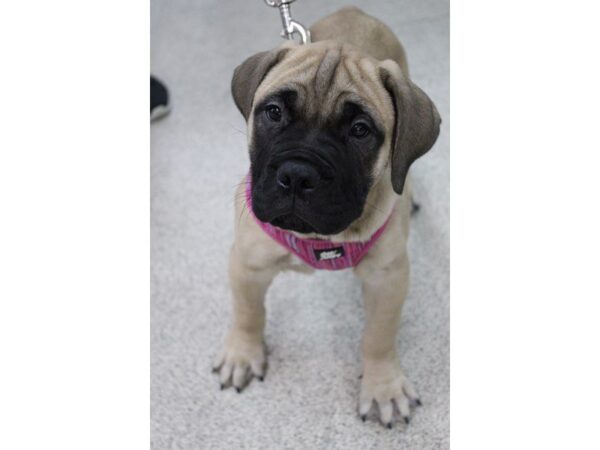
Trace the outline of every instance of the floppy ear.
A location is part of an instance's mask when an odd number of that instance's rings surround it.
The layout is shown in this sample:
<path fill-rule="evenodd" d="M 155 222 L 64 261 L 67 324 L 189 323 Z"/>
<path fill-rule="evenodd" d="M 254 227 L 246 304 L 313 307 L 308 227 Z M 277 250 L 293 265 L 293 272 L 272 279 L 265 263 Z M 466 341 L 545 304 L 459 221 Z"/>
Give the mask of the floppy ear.
<path fill-rule="evenodd" d="M 423 91 L 409 80 L 401 71 L 397 63 L 391 60 L 385 60 L 380 67 L 380 72 L 384 86 L 391 95 L 395 110 L 395 120 L 394 133 L 392 141 L 392 184 L 395 192 L 401 195 L 409 168 L 415 160 L 426 153 L 433 145 L 438 137 L 441 120 L 435 105 Z"/>
<path fill-rule="evenodd" d="M 258 53 L 250 57 L 235 69 L 231 84 L 232 94 L 236 105 L 246 120 L 247 120 L 250 114 L 255 93 L 258 87 L 268 73 L 277 63 L 283 59 L 289 48 L 280 48 L 272 50 Z"/>

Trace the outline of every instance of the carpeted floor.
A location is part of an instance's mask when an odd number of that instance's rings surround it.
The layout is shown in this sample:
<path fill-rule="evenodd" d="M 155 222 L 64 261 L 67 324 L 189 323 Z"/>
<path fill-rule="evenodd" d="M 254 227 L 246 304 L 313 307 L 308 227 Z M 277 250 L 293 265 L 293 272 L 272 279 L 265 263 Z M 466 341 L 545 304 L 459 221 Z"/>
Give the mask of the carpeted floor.
<path fill-rule="evenodd" d="M 269 352 L 269 372 L 264 383 L 253 382 L 241 395 L 232 390 L 222 391 L 209 365 L 221 344 L 232 312 L 226 277 L 227 257 L 233 234 L 233 187 L 248 170 L 244 124 L 229 94 L 232 71 L 247 55 L 279 45 L 279 14 L 259 0 L 248 1 L 202 0 L 152 0 L 152 72 L 167 83 L 172 94 L 173 113 L 151 126 L 152 176 L 152 314 L 151 344 L 152 443 L 153 449 L 378 449 L 383 448 L 436 449 L 449 447 L 449 52 L 449 8 L 446 0 L 391 0 L 354 3 L 383 20 L 398 34 L 407 51 L 412 77 L 434 100 L 443 119 L 441 135 L 433 150 L 412 167 L 414 190 L 421 209 L 413 221 L 410 243 L 412 282 L 398 339 L 404 371 L 422 395 L 424 406 L 417 410 L 409 426 L 387 430 L 375 423 L 362 424 L 356 413 L 360 369 L 359 344 L 363 321 L 359 284 L 351 272 L 319 273 L 309 276 L 287 272 L 276 279 L 267 296 L 268 320 L 266 335 Z M 346 1 L 298 0 L 292 7 L 293 17 L 306 25 L 350 2 Z"/>

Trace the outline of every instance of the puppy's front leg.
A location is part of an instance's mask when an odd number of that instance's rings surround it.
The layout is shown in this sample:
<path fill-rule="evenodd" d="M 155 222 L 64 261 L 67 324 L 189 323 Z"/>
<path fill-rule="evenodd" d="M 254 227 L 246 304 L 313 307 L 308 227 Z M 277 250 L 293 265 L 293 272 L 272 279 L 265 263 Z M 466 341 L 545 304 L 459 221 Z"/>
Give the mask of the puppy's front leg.
<path fill-rule="evenodd" d="M 254 266 L 248 261 L 244 251 L 240 249 L 239 241 L 235 243 L 231 251 L 229 263 L 229 277 L 233 300 L 233 322 L 226 339 L 224 347 L 214 363 L 214 370 L 219 370 L 219 376 L 222 390 L 230 381 L 239 393 L 247 381 L 249 371 L 262 382 L 266 364 L 263 339 L 265 323 L 265 310 L 264 301 L 266 292 L 277 272 L 276 265 L 271 265 L 266 267 Z"/>
<path fill-rule="evenodd" d="M 387 267 L 372 267 L 357 271 L 363 282 L 363 287 L 366 321 L 362 344 L 363 372 L 360 391 L 359 412 L 364 422 L 374 402 L 378 407 L 380 420 L 388 429 L 392 427 L 395 403 L 405 423 L 409 423 L 410 404 L 420 404 L 417 394 L 401 371 L 396 345 L 396 338 L 402 306 L 408 290 L 409 268 L 407 256 L 405 252 Z"/>

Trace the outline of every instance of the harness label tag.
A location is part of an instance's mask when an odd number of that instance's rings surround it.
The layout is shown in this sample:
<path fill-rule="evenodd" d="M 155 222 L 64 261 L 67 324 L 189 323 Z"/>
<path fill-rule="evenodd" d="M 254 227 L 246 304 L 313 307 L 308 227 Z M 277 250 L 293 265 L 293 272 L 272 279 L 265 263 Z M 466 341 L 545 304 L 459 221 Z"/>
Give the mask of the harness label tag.
<path fill-rule="evenodd" d="M 323 249 L 322 250 L 314 249 L 315 255 L 318 261 L 330 260 L 339 258 L 344 256 L 344 247 L 335 247 L 337 248 Z"/>

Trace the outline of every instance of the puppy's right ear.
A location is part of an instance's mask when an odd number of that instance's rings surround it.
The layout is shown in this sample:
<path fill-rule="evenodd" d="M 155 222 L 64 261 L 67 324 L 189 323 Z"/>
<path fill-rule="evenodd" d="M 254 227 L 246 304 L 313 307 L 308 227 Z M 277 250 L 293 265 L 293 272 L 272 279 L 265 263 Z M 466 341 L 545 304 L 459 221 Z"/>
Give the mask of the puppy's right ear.
<path fill-rule="evenodd" d="M 232 94 L 236 105 L 247 121 L 250 114 L 255 93 L 260 84 L 272 68 L 283 59 L 285 55 L 290 49 L 287 46 L 269 51 L 257 53 L 247 59 L 235 69 L 231 84 Z"/>

